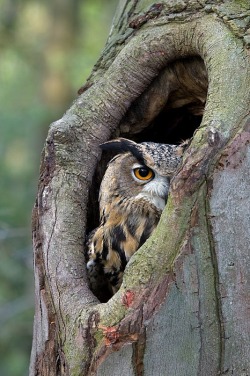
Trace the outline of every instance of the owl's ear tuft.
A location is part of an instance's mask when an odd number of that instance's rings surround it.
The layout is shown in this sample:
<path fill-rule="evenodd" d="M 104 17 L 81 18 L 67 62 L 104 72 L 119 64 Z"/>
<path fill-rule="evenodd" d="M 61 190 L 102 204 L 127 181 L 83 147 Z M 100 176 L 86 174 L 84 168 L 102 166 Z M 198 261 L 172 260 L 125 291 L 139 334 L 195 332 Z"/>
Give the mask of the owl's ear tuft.
<path fill-rule="evenodd" d="M 134 141 L 123 138 L 119 138 L 117 139 L 111 140 L 100 145 L 100 149 L 107 151 L 114 151 L 120 153 L 124 153 L 129 152 L 135 156 L 135 157 L 140 163 L 145 164 L 142 151 L 140 145 L 135 142 Z"/>
<path fill-rule="evenodd" d="M 176 147 L 176 154 L 180 157 L 182 157 L 186 149 L 187 149 L 191 142 L 191 139 L 186 139 L 188 140 L 183 141 L 181 144 Z"/>

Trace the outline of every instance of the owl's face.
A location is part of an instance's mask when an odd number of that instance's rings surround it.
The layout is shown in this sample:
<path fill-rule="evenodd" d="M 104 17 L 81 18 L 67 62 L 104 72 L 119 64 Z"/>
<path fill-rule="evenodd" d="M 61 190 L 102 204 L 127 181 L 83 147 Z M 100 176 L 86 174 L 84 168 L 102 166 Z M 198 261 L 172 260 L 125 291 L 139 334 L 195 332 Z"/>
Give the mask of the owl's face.
<path fill-rule="evenodd" d="M 165 206 L 168 192 L 170 179 L 178 166 L 180 161 L 175 145 L 170 145 L 151 143 L 146 143 L 138 144 L 132 141 L 120 138 L 106 143 L 101 146 L 104 150 L 115 150 L 121 152 L 110 161 L 102 182 L 100 192 L 100 208 L 115 201 L 120 201 L 120 205 L 128 202 L 133 203 L 134 208 L 136 203 L 148 203 L 161 212 Z"/>

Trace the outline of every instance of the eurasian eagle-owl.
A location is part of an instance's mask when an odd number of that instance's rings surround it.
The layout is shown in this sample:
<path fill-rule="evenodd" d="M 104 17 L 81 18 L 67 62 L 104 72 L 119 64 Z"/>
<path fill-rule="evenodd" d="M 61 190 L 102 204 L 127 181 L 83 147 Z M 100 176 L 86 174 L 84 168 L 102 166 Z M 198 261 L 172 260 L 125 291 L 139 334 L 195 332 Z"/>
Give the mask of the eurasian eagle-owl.
<path fill-rule="evenodd" d="M 87 261 L 87 268 L 90 287 L 97 297 L 101 295 L 100 291 L 104 286 L 109 288 L 112 295 L 118 290 L 121 284 L 125 267 L 131 257 L 149 237 L 157 225 L 161 214 L 166 204 L 171 179 L 180 164 L 183 152 L 186 145 L 185 143 L 179 146 L 149 142 L 138 143 L 124 138 L 119 138 L 105 143 L 101 145 L 102 150 L 111 150 L 119 153 L 109 163 L 101 184 L 99 194 L 100 224 L 90 235 L 88 240 Z"/>

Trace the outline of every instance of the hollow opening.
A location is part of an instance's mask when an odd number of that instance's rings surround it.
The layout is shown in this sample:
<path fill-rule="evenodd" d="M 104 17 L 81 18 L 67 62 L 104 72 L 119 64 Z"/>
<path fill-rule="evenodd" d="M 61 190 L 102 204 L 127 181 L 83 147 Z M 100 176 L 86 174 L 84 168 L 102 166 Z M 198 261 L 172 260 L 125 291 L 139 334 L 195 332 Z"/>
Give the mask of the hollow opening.
<path fill-rule="evenodd" d="M 123 137 L 139 143 L 146 141 L 160 143 L 177 145 L 186 140 L 191 138 L 201 122 L 206 100 L 208 83 L 206 70 L 202 59 L 198 57 L 185 58 L 169 64 L 139 97 L 133 102 L 111 138 Z M 91 189 L 90 190 L 89 205 L 87 225 L 88 233 L 100 225 L 99 214 L 98 195 L 100 184 L 108 162 L 115 154 L 104 152 L 101 160 L 96 170 Z M 107 302 L 112 295 L 104 283 L 103 291 L 93 291 L 101 302 Z"/>
<path fill-rule="evenodd" d="M 159 143 L 175 144 L 179 144 L 183 141 L 192 137 L 194 132 L 199 126 L 202 119 L 202 115 L 193 115 L 189 110 L 188 106 L 184 106 L 180 108 L 175 108 L 163 109 L 160 113 L 147 128 L 143 130 L 139 133 L 133 136 L 132 139 L 137 142 L 149 141 Z M 168 124 L 166 127 L 166 120 L 167 119 Z"/>

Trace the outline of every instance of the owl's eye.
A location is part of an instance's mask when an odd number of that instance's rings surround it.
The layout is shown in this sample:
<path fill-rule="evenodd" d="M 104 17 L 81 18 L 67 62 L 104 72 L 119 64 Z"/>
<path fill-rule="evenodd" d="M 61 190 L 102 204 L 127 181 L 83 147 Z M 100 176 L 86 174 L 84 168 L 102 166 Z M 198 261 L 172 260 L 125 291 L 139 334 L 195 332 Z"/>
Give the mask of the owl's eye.
<path fill-rule="evenodd" d="M 145 166 L 141 167 L 139 167 L 134 169 L 133 172 L 136 178 L 140 180 L 145 181 L 151 180 L 154 176 L 154 174 L 153 170 Z"/>

